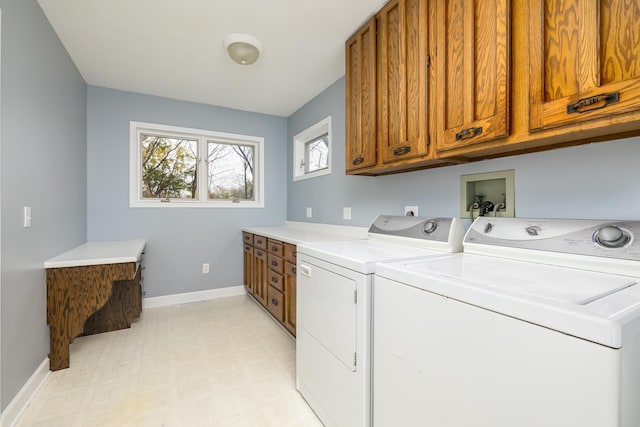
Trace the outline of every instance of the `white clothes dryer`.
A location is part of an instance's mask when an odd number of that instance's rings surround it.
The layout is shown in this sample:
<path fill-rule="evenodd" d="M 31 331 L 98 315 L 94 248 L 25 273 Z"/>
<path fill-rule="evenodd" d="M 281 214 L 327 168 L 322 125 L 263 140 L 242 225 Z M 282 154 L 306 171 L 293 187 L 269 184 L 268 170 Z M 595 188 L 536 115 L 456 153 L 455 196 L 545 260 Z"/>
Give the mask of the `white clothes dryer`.
<path fill-rule="evenodd" d="M 380 216 L 371 224 L 368 240 L 303 244 L 297 247 L 297 328 L 296 351 L 296 383 L 299 391 L 325 425 L 340 427 L 367 427 L 371 425 L 371 362 L 370 358 L 371 292 L 376 263 L 381 261 L 435 257 L 461 250 L 464 231 L 460 222 L 454 218 L 433 218 Z"/>
<path fill-rule="evenodd" d="M 440 427 L 640 427 L 640 232 L 640 221 L 545 220 L 483 217 L 475 221 L 465 236 L 463 253 L 432 259 L 382 263 L 377 266 L 373 314 L 373 419 L 375 427 L 432 425 Z"/>

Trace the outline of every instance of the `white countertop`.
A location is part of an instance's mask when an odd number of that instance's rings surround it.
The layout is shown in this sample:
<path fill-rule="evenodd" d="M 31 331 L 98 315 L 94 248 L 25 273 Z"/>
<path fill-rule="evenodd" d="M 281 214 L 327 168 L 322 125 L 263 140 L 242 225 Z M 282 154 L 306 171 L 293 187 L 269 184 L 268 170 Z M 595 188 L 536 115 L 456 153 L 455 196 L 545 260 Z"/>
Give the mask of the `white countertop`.
<path fill-rule="evenodd" d="M 130 240 L 128 241 L 116 241 L 88 242 L 62 254 L 48 260 L 44 264 L 44 268 L 54 268 L 73 267 L 91 265 L 110 264 L 136 262 L 144 250 L 146 243 L 144 240 Z"/>
<path fill-rule="evenodd" d="M 244 227 L 243 231 L 262 236 L 293 244 L 300 244 L 313 242 L 336 241 L 366 239 L 368 236 L 368 227 L 361 227 L 314 223 L 288 221 L 283 225 L 279 226 L 259 227 Z"/>

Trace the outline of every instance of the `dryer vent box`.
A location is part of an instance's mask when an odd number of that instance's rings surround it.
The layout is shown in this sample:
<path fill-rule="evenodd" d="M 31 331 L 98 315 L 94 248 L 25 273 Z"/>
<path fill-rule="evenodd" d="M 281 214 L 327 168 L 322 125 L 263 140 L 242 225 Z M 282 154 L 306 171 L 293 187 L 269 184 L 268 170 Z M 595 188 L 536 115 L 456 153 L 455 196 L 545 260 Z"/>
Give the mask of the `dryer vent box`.
<path fill-rule="evenodd" d="M 490 201 L 494 206 L 504 202 L 504 208 L 495 209 L 495 216 L 502 217 L 515 217 L 514 190 L 514 170 L 501 171 L 468 175 L 461 175 L 461 191 L 460 218 L 475 218 L 480 215 L 481 211 L 480 206 L 485 202 Z M 487 216 L 494 216 L 494 210 L 492 209 L 485 214 Z"/>

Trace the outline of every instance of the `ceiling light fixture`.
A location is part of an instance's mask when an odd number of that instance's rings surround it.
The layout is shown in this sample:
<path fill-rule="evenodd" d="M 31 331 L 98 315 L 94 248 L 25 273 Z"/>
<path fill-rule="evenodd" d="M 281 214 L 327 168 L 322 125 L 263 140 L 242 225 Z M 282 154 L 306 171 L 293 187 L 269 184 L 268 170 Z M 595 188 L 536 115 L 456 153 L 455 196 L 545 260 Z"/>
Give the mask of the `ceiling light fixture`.
<path fill-rule="evenodd" d="M 261 41 L 251 35 L 239 33 L 228 34 L 224 39 L 224 45 L 230 57 L 239 64 L 244 65 L 249 65 L 255 63 L 258 59 L 263 49 L 263 45 Z"/>

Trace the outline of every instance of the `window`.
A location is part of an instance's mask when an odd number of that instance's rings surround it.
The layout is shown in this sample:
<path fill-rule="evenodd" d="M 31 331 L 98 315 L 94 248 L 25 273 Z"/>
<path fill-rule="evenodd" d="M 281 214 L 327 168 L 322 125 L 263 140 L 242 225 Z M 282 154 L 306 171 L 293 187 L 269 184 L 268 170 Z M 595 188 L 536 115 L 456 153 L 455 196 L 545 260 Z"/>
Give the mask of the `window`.
<path fill-rule="evenodd" d="M 313 177 L 325 175 L 331 173 L 331 115 L 293 137 L 293 180 L 296 181 Z"/>
<path fill-rule="evenodd" d="M 130 144 L 130 207 L 149 207 L 153 206 L 172 207 L 197 206 L 202 207 L 263 207 L 263 163 L 262 158 L 263 138 L 136 122 L 130 122 L 131 139 Z"/>

